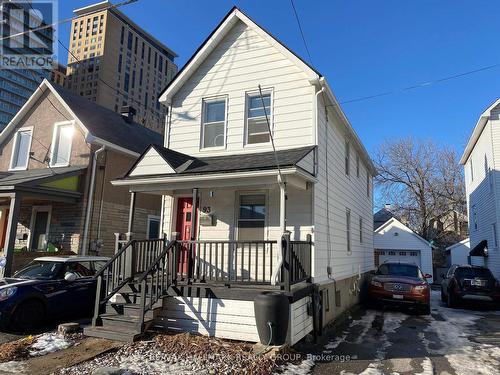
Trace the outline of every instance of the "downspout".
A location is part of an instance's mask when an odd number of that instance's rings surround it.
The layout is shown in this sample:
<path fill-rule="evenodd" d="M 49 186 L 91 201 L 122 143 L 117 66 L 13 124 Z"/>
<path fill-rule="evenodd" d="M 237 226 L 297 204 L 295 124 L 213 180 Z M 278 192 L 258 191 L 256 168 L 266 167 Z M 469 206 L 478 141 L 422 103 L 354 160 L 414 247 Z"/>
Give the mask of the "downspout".
<path fill-rule="evenodd" d="M 95 191 L 95 180 L 97 165 L 97 161 L 99 154 L 105 150 L 105 146 L 103 145 L 98 150 L 94 152 L 92 164 L 90 184 L 89 185 L 89 190 L 87 202 L 87 208 L 85 217 L 83 237 L 82 244 L 82 249 L 81 251 L 82 255 L 86 255 L 89 241 L 88 237 L 89 235 L 90 219 L 92 211 L 94 191 Z"/>

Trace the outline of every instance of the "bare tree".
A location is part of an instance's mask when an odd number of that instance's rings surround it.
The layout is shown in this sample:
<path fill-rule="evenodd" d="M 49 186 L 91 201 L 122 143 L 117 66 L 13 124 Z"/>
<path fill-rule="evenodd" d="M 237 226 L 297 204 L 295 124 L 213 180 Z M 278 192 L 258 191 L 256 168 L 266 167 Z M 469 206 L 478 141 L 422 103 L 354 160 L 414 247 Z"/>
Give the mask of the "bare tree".
<path fill-rule="evenodd" d="M 425 239 L 440 242 L 447 242 L 446 237 L 451 232 L 456 232 L 457 228 L 450 228 L 456 225 L 456 220 L 447 220 L 450 216 L 464 218 L 466 214 L 466 202 L 462 169 L 458 162 L 458 157 L 455 151 L 447 147 L 440 147 L 431 141 L 416 140 L 411 137 L 394 141 L 385 142 L 378 150 L 375 156 L 375 162 L 379 175 L 376 180 L 380 199 L 391 204 L 393 212 L 402 219 L 415 231 Z M 440 226 L 435 227 L 436 222 L 440 222 Z"/>

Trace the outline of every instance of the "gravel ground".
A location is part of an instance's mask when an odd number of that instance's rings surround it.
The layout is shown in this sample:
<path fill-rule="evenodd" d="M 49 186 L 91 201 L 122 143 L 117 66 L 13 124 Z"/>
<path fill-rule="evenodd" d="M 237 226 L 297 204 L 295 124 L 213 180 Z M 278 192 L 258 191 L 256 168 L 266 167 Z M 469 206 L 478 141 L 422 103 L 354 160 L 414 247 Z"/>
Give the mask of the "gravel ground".
<path fill-rule="evenodd" d="M 174 375 L 233 374 L 246 374 L 265 375 L 274 373 L 299 374 L 307 374 L 313 364 L 311 361 L 303 361 L 299 354 L 294 354 L 294 363 L 286 363 L 264 356 L 253 355 L 251 344 L 233 342 L 200 336 L 194 336 L 187 334 L 179 334 L 177 335 L 157 335 L 154 340 L 125 345 L 116 352 L 103 355 L 81 364 L 59 371 L 57 375 L 76 375 L 91 374 L 96 370 L 102 367 L 113 367 L 128 370 L 130 374 L 151 375 L 170 374 Z"/>

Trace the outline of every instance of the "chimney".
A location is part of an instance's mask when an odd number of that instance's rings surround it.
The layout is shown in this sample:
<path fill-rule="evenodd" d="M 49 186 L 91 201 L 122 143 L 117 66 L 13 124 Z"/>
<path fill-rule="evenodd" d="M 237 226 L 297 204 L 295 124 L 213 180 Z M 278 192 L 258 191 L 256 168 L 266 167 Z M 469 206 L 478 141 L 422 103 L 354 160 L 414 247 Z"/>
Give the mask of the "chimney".
<path fill-rule="evenodd" d="M 136 110 L 131 106 L 122 106 L 120 112 L 120 113 L 124 119 L 127 123 L 131 123 L 133 122 L 133 118 L 136 113 Z"/>
<path fill-rule="evenodd" d="M 389 211 L 391 210 L 391 204 L 387 203 L 386 203 L 384 208 Z"/>

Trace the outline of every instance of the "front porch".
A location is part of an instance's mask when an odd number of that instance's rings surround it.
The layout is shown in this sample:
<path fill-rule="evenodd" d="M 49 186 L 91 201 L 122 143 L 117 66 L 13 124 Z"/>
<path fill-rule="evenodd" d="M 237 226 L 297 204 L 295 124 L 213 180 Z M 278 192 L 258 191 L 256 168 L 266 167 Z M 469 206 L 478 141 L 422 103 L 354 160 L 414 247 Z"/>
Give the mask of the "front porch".
<path fill-rule="evenodd" d="M 265 291 L 275 291 L 286 295 L 292 307 L 289 327 L 290 343 L 294 343 L 312 330 L 314 312 L 312 274 L 314 248 L 312 234 L 312 209 L 315 162 L 315 148 L 307 148 L 241 156 L 235 155 L 198 159 L 156 146 L 151 146 L 131 169 L 124 178 L 111 182 L 116 186 L 127 186 L 131 193 L 127 238 L 118 244 L 116 254 L 97 276 L 98 284 L 93 326 L 85 331 L 92 336 L 134 340 L 151 326 L 258 342 L 253 303 L 256 295 Z M 135 205 L 139 194 L 162 195 L 161 225 L 163 238 L 155 240 L 134 239 Z M 245 323 L 234 321 L 234 316 L 241 316 Z M 276 168 L 276 157 L 281 166 Z"/>

